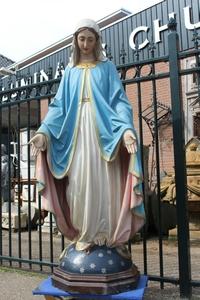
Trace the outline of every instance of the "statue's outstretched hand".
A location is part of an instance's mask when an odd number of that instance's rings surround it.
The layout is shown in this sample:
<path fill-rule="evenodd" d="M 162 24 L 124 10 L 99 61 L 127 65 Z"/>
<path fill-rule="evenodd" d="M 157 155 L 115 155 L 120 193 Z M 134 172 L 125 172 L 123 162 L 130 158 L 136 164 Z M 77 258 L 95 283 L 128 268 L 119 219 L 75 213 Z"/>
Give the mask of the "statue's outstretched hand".
<path fill-rule="evenodd" d="M 131 130 L 126 130 L 123 135 L 123 138 L 124 144 L 127 149 L 128 153 L 132 154 L 133 153 L 137 152 L 137 147 L 136 138 Z"/>
<path fill-rule="evenodd" d="M 46 149 L 46 139 L 45 135 L 41 134 L 42 133 L 37 133 L 29 142 L 30 145 L 31 143 L 31 153 L 33 156 L 37 156 L 40 152 L 41 151 L 45 151 Z"/>

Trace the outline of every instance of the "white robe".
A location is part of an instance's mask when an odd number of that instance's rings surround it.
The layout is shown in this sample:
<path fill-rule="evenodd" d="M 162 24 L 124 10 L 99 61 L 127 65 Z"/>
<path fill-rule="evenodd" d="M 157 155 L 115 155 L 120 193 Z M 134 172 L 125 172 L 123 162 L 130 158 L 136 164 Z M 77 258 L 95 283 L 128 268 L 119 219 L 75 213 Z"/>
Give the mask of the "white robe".
<path fill-rule="evenodd" d="M 113 162 L 108 162 L 102 159 L 92 114 L 91 99 L 88 99 L 87 86 L 88 75 L 86 71 L 86 79 L 84 84 L 83 97 L 81 108 L 76 146 L 74 156 L 68 173 L 69 183 L 67 187 L 67 196 L 72 224 L 80 231 L 76 241 L 76 250 L 82 250 L 93 244 L 101 245 L 105 244 L 109 246 L 113 237 L 119 218 L 122 200 L 121 185 L 121 179 L 120 162 L 118 156 Z"/>

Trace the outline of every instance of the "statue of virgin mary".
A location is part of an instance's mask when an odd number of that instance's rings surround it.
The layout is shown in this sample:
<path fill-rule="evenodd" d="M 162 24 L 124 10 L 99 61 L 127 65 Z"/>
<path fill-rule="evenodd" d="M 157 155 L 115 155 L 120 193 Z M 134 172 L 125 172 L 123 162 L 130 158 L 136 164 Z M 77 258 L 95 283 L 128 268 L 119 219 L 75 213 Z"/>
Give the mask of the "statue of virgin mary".
<path fill-rule="evenodd" d="M 138 142 L 136 133 L 133 124 L 132 108 L 126 95 L 114 64 L 105 57 L 103 53 L 100 30 L 95 21 L 88 19 L 84 19 L 79 22 L 74 31 L 72 47 L 72 55 L 69 63 L 66 68 L 56 95 L 51 103 L 47 114 L 38 130 L 36 135 L 31 141 L 35 155 L 39 153 L 37 167 L 37 177 L 42 198 L 42 208 L 53 213 L 56 219 L 58 228 L 64 236 L 74 243 L 76 250 L 87 250 L 95 245 L 111 247 L 119 247 L 128 241 L 144 224 L 144 213 L 142 191 L 142 175 Z"/>

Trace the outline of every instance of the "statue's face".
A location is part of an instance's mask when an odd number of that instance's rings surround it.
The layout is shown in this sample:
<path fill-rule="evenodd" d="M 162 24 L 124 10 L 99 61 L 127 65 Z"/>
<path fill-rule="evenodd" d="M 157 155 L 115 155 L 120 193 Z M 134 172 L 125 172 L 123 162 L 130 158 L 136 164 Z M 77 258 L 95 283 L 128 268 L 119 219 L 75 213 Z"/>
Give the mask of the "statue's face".
<path fill-rule="evenodd" d="M 96 45 L 96 37 L 94 33 L 87 29 L 85 29 L 78 34 L 77 39 L 78 46 L 80 50 L 80 53 L 84 55 L 91 55 L 93 52 Z"/>

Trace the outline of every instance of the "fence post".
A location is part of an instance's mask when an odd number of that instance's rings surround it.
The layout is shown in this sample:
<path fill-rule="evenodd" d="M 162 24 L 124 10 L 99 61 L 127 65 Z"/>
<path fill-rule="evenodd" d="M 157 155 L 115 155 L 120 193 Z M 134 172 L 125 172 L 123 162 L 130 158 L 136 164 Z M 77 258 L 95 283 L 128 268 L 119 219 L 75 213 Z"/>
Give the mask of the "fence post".
<path fill-rule="evenodd" d="M 191 296 L 191 268 L 190 253 L 189 230 L 188 212 L 187 191 L 186 163 L 185 154 L 184 122 L 181 83 L 179 71 L 179 60 L 178 56 L 179 46 L 179 38 L 176 29 L 176 23 L 175 19 L 170 19 L 168 26 L 170 31 L 168 35 L 169 59 L 170 82 L 171 90 L 172 119 L 173 130 L 174 150 L 175 171 L 176 193 L 177 224 L 178 236 L 178 246 L 179 270 L 180 296 L 190 298 Z"/>

